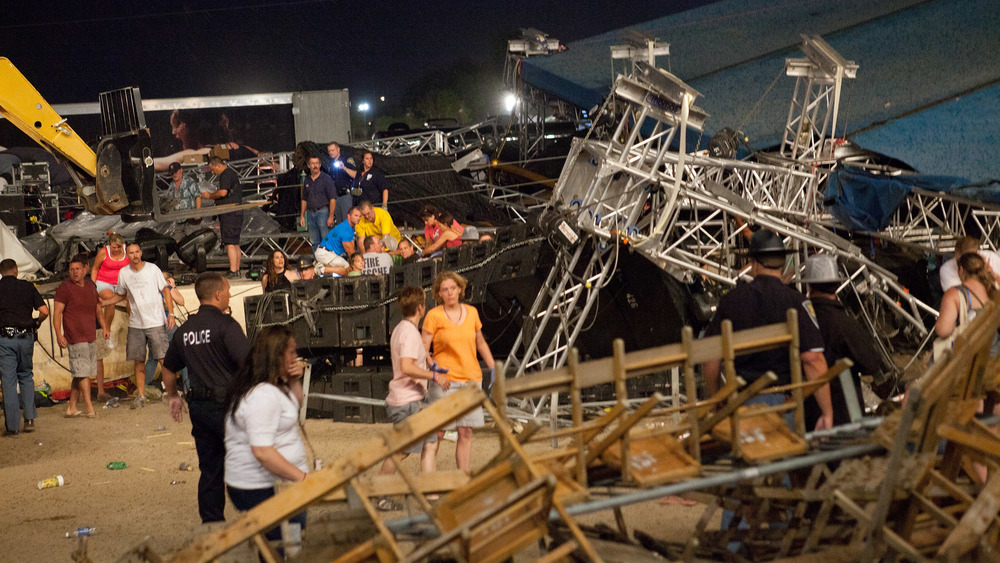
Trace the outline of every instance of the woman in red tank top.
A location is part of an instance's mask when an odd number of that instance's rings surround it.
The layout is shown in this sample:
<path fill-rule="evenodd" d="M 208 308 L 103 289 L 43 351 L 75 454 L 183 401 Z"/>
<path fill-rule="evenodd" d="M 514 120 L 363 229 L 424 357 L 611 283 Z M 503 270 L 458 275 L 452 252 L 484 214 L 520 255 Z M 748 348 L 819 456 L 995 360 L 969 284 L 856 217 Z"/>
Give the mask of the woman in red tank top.
<path fill-rule="evenodd" d="M 126 255 L 124 238 L 119 233 L 111 233 L 108 238 L 108 244 L 102 249 L 98 251 L 91 272 L 91 278 L 97 286 L 98 292 L 102 299 L 111 297 L 114 293 L 118 278 L 119 271 L 130 264 Z M 116 308 L 112 305 L 104 308 L 105 319 L 109 328 L 113 320 Z"/>

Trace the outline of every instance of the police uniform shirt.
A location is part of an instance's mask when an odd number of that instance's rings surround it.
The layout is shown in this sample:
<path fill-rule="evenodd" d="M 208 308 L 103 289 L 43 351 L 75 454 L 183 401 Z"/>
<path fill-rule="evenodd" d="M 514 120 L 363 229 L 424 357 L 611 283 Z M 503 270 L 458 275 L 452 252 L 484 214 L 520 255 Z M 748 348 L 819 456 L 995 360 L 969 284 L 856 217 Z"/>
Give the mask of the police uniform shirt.
<path fill-rule="evenodd" d="M 877 376 L 882 372 L 880 356 L 874 346 L 870 333 L 862 328 L 858 322 L 847 314 L 843 306 L 839 301 L 825 298 L 815 298 L 812 302 L 825 345 L 824 353 L 828 366 L 832 366 L 838 359 L 849 358 L 855 363 L 851 371 L 855 381 L 855 389 L 860 405 L 864 405 L 859 376 L 863 374 Z M 849 416 L 839 378 L 835 378 L 830 382 L 835 426 L 849 422 Z M 807 426 L 815 423 L 821 413 L 814 397 L 808 397 L 805 403 Z"/>
<path fill-rule="evenodd" d="M 811 302 L 799 292 L 787 286 L 777 276 L 759 275 L 750 283 L 740 283 L 720 300 L 716 313 L 706 329 L 706 337 L 721 334 L 721 320 L 729 319 L 732 323 L 734 332 L 771 324 L 787 322 L 787 309 L 796 309 L 798 313 L 798 323 L 800 351 L 824 351 L 823 341 Z M 777 386 L 790 383 L 790 366 L 788 348 L 781 347 L 771 350 L 737 356 L 735 360 L 736 373 L 748 382 L 755 380 L 768 371 L 773 371 L 778 377 Z"/>
<path fill-rule="evenodd" d="M 197 312 L 178 328 L 171 341 L 163 363 L 164 367 L 175 373 L 187 366 L 191 387 L 191 399 L 213 398 L 219 402 L 223 400 L 237 370 L 249 353 L 250 343 L 237 321 L 214 306 L 202 304 Z"/>
<path fill-rule="evenodd" d="M 3 297 L 0 301 L 0 327 L 9 327 L 31 329 L 35 327 L 33 311 L 46 304 L 33 284 L 27 281 L 19 279 L 15 276 L 10 275 L 0 278 L 0 293 Z"/>
<path fill-rule="evenodd" d="M 339 160 L 329 162 L 328 173 L 333 180 L 336 186 L 338 195 L 343 196 L 349 194 L 353 186 L 354 181 L 348 173 L 347 170 L 355 171 L 356 167 L 353 158 L 343 159 L 343 155 Z"/>

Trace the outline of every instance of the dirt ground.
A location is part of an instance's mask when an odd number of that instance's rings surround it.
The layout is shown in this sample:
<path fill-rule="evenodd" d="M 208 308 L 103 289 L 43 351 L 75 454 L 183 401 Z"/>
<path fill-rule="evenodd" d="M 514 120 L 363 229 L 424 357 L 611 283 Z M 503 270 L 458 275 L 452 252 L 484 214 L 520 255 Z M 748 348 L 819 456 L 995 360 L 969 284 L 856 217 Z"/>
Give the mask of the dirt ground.
<path fill-rule="evenodd" d="M 194 528 L 199 525 L 196 498 L 198 476 L 197 458 L 187 416 L 181 424 L 171 421 L 165 402 L 132 411 L 126 404 L 114 410 L 95 405 L 99 417 L 64 419 L 65 404 L 39 409 L 36 432 L 0 439 L 0 490 L 6 491 L 0 516 L 0 560 L 24 562 L 70 561 L 77 541 L 65 538 L 66 533 L 84 525 L 98 528 L 89 543 L 88 553 L 94 562 L 114 561 L 149 535 L 154 552 L 168 558 L 183 546 Z M 689 507 L 655 501 L 625 509 L 626 523 L 663 539 L 683 540 L 691 531 L 705 507 L 698 505 Z M 309 418 L 305 428 L 318 457 L 328 462 L 354 451 L 386 429 L 389 425 L 354 425 Z M 474 436 L 473 461 L 485 462 L 499 447 L 494 430 L 485 429 Z M 441 470 L 454 469 L 454 443 L 444 442 L 437 464 Z M 37 481 L 62 474 L 65 486 L 38 490 Z M 610 512 L 580 518 L 581 523 L 614 522 Z M 127 469 L 110 471 L 105 466 L 112 461 L 126 461 Z M 229 505 L 226 520 L 235 521 L 239 513 Z M 182 461 L 194 465 L 193 472 L 179 470 Z M 405 461 L 416 472 L 416 455 Z"/>

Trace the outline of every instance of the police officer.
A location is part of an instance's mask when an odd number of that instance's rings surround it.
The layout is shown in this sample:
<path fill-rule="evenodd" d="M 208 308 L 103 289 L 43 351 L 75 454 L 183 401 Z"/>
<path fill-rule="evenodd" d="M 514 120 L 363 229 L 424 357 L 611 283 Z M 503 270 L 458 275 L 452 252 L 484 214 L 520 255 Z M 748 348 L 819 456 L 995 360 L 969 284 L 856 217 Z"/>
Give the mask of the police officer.
<path fill-rule="evenodd" d="M 359 203 L 360 191 L 355 191 L 354 182 L 358 172 L 353 157 L 343 158 L 340 145 L 336 142 L 330 142 L 327 147 L 327 151 L 329 158 L 327 172 L 334 181 L 337 188 L 337 199 L 334 214 L 334 226 L 346 220 L 350 209 Z"/>
<path fill-rule="evenodd" d="M 853 361 L 852 373 L 856 376 L 863 374 L 874 376 L 876 383 L 882 383 L 884 378 L 880 356 L 873 344 L 870 332 L 866 331 L 855 319 L 848 315 L 836 295 L 837 287 L 847 279 L 840 273 L 836 257 L 828 254 L 816 254 L 807 258 L 801 281 L 808 284 L 808 295 L 813 306 L 825 347 L 824 353 L 827 364 L 832 365 L 836 360 L 847 357 Z M 850 419 L 839 377 L 830 382 L 835 425 L 849 423 Z M 806 421 L 809 426 L 820 416 L 819 408 L 813 397 L 808 397 L 805 404 Z M 855 377 L 855 390 L 860 405 L 864 405 L 859 378 Z"/>
<path fill-rule="evenodd" d="M 790 251 L 786 250 L 780 237 L 772 231 L 762 229 L 751 236 L 748 252 L 750 263 L 749 275 L 754 279 L 749 283 L 741 283 L 722 297 L 712 320 L 706 329 L 706 336 L 718 335 L 721 331 L 721 322 L 726 319 L 731 321 L 735 332 L 770 324 L 786 322 L 787 309 L 796 309 L 799 313 L 798 329 L 801 363 L 807 380 L 821 378 L 827 370 L 822 336 L 810 301 L 799 292 L 785 285 L 781 279 L 785 264 L 785 257 Z M 776 385 L 790 384 L 791 367 L 787 350 L 775 349 L 735 357 L 736 372 L 747 382 L 753 381 L 772 370 L 778 377 Z M 828 385 L 814 393 L 822 412 L 816 424 L 816 430 L 832 427 L 833 416 Z M 703 372 L 708 393 L 713 394 L 720 389 L 720 362 L 716 360 L 704 363 Z M 760 403 L 775 405 L 783 403 L 786 398 L 781 394 L 762 394 L 750 400 L 747 404 Z"/>
<path fill-rule="evenodd" d="M 203 522 L 224 521 L 225 495 L 224 472 L 225 447 L 224 440 L 224 401 L 234 375 L 249 352 L 249 342 L 238 322 L 224 312 L 229 308 L 230 284 L 220 273 L 208 272 L 197 277 L 195 290 L 201 306 L 176 332 L 171 340 L 163 365 L 163 380 L 172 418 L 179 423 L 182 418 L 182 404 L 177 389 L 177 373 L 186 366 L 190 388 L 186 393 L 201 474 L 198 489 L 199 512 Z"/>
<path fill-rule="evenodd" d="M 21 429 L 19 418 L 21 407 L 23 411 L 25 433 L 34 431 L 37 414 L 34 395 L 33 365 L 32 360 L 37 326 L 49 315 L 49 309 L 33 284 L 27 281 L 18 279 L 17 263 L 12 259 L 5 259 L 0 262 L 0 309 L 0 379 L 2 383 L 5 424 L 4 436 L 16 436 Z M 32 315 L 35 309 L 40 313 L 36 320 Z M 20 387 L 20 409 L 18 402 L 18 387 Z"/>

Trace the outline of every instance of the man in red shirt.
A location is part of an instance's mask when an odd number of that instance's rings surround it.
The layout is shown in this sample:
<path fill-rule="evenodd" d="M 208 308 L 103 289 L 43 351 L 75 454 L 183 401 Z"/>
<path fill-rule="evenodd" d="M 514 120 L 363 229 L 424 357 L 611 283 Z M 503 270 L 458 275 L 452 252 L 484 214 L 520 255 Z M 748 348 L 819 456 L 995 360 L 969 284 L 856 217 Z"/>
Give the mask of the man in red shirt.
<path fill-rule="evenodd" d="M 77 254 L 69 263 L 69 279 L 65 281 L 57 288 L 54 299 L 53 325 L 59 347 L 68 349 L 70 368 L 72 375 L 71 395 L 65 417 L 85 416 L 90 418 L 97 417 L 90 398 L 89 378 L 97 373 L 97 351 L 95 343 L 96 337 L 94 328 L 95 319 L 100 325 L 105 339 L 109 338 L 110 334 L 99 301 L 98 293 L 95 285 L 87 276 L 89 266 L 86 254 Z M 85 401 L 87 409 L 85 414 L 78 409 L 78 401 L 82 397 Z"/>

